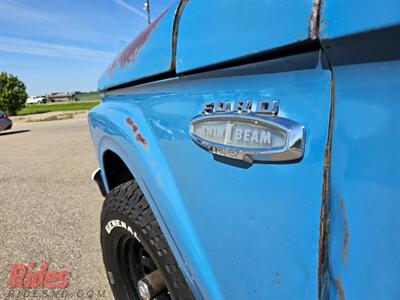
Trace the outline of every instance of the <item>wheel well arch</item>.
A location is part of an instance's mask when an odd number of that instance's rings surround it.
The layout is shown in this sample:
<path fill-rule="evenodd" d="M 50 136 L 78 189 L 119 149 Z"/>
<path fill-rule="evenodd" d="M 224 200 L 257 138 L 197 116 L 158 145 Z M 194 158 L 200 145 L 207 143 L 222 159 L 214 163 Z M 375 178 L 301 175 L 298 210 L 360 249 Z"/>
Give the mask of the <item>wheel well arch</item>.
<path fill-rule="evenodd" d="M 124 183 L 134 179 L 134 177 L 129 169 L 125 163 L 120 157 L 119 155 L 114 152 L 110 150 L 106 150 L 103 155 L 103 162 L 105 179 L 106 179 L 109 190 L 111 190 L 116 187 Z"/>

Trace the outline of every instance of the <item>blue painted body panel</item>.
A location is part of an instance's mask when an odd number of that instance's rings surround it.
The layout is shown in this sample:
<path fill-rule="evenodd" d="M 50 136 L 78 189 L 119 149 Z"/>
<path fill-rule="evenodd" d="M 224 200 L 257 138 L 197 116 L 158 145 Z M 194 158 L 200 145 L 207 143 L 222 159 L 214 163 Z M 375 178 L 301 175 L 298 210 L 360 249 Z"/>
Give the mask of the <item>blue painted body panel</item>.
<path fill-rule="evenodd" d="M 213 1 L 191 0 L 187 4 L 180 20 L 176 59 L 176 72 L 180 73 L 233 59 L 300 42 L 309 39 L 309 19 L 312 12 L 313 0 L 299 1 Z"/>
<path fill-rule="evenodd" d="M 399 214 L 400 210 L 400 121 L 398 113 L 400 109 L 400 61 L 376 62 L 375 63 L 343 66 L 334 68 L 335 84 L 335 113 L 331 162 L 331 222 L 329 244 L 332 299 L 339 299 L 340 285 L 347 300 L 358 299 L 400 299 L 399 277 L 400 273 L 400 243 L 398 239 L 400 228 Z"/>
<path fill-rule="evenodd" d="M 167 9 L 167 11 L 162 14 L 160 19 L 156 19 L 144 32 L 135 39 L 124 49 L 117 56 L 100 78 L 98 84 L 98 90 L 104 90 L 113 86 L 120 85 L 132 81 L 141 79 L 170 71 L 172 68 L 172 44 L 173 26 L 174 18 L 178 3 L 176 3 Z"/>
<path fill-rule="evenodd" d="M 89 116 L 96 148 L 101 162 L 101 154 L 107 149 L 111 149 L 123 158 L 142 187 L 146 189 L 151 200 L 150 206 L 155 210 L 170 243 L 174 245 L 174 253 L 186 268 L 187 277 L 194 276 L 203 297 L 210 299 L 250 299 L 285 298 L 308 299 L 317 297 L 318 246 L 322 181 L 323 151 L 326 141 L 330 99 L 330 72 L 318 65 L 314 69 L 280 73 L 233 76 L 226 78 L 191 79 L 187 77 L 121 91 L 122 95 L 106 95 L 103 102 L 91 112 Z M 211 155 L 191 142 L 188 131 L 191 118 L 199 113 L 204 102 L 220 98 L 239 99 L 244 97 L 255 99 L 273 98 L 281 101 L 280 114 L 305 125 L 308 145 L 302 162 L 290 164 L 257 164 L 246 170 L 214 161 Z M 130 127 L 125 120 L 131 116 L 148 142 L 147 148 L 136 141 Z M 239 284 L 245 279 L 250 284 Z"/>
<path fill-rule="evenodd" d="M 320 33 L 321 39 L 332 39 L 362 32 L 370 31 L 376 29 L 400 24 L 400 1 L 396 0 L 387 0 L 383 1 L 369 0 L 327 0 L 322 2 Z"/>
<path fill-rule="evenodd" d="M 399 1 L 322 1 L 321 12 L 321 42 L 323 49 L 310 56 L 303 54 L 197 75 L 186 75 L 106 93 L 101 104 L 89 113 L 90 127 L 100 166 L 104 170 L 102 158 L 105 151 L 111 150 L 120 156 L 137 180 L 156 216 L 178 262 L 197 298 L 216 299 L 318 299 L 318 267 L 325 263 L 330 284 L 322 299 L 400 299 L 400 244 L 396 238 L 400 229 L 399 213 L 400 173 L 400 122 L 397 116 L 400 106 L 400 61 L 392 58 L 398 54 L 385 55 L 385 45 L 377 55 L 374 49 L 362 53 L 365 45 L 377 42 L 384 35 L 377 35 L 369 42 L 367 33 L 400 24 Z M 263 1 L 246 3 L 246 9 L 237 1 L 221 1 L 205 2 L 190 0 L 183 12 L 178 32 L 176 71 L 181 73 L 268 50 L 275 49 L 307 40 L 312 1 Z M 306 125 L 306 145 L 304 158 L 300 162 L 288 164 L 255 164 L 247 170 L 215 161 L 211 155 L 193 143 L 188 133 L 190 120 L 199 113 L 204 103 L 221 99 L 279 99 L 281 115 Z M 172 22 L 176 5 L 161 20 L 133 63 L 123 70 L 116 68 L 112 79 L 103 76 L 99 83 L 101 89 L 170 70 Z M 335 99 L 330 162 L 327 205 L 329 234 L 324 237 L 320 235 L 324 153 L 328 138 L 329 115 L 332 95 Z M 319 261 L 319 243 L 323 237 L 328 248 L 327 261 Z M 126 119 L 133 119 L 146 143 L 139 141 Z M 149 54 L 157 51 L 170 58 L 149 62 Z M 326 52 L 330 64 L 321 65 L 314 57 Z M 365 33 L 354 47 L 352 35 L 356 33 Z M 340 42 L 343 36 L 351 37 Z"/>
<path fill-rule="evenodd" d="M 400 129 L 400 121 L 398 117 L 400 88 L 399 34 L 400 16 L 400 0 L 386 1 L 324 1 L 321 13 L 321 36 L 322 44 L 326 49 L 333 68 L 335 96 L 335 106 L 330 179 L 330 227 L 328 241 L 329 249 L 330 299 L 368 299 L 400 299 L 400 287 L 398 279 L 400 275 L 400 244 L 397 238 L 400 228 L 398 214 L 400 210 L 400 137 L 398 133 Z"/>

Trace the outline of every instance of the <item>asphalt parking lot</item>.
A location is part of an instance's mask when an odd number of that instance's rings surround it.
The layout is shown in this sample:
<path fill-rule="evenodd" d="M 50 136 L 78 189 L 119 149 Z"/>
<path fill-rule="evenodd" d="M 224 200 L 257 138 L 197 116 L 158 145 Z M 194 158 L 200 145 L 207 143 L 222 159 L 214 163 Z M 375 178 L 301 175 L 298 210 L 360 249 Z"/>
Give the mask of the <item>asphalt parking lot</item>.
<path fill-rule="evenodd" d="M 72 299 L 87 298 L 112 299 L 103 267 L 99 238 L 99 221 L 102 202 L 102 197 L 96 186 L 90 180 L 91 173 L 97 168 L 97 164 L 88 129 L 87 121 L 85 119 L 19 124 L 15 124 L 12 130 L 0 132 L 0 299 L 38 299 L 65 298 Z M 67 287 L 52 289 L 47 287 L 37 288 L 9 288 L 9 282 L 13 265 L 35 263 L 37 268 L 28 266 L 26 270 L 40 270 L 42 261 L 48 264 L 47 271 L 69 271 Z M 23 282 L 29 281 L 27 271 Z"/>

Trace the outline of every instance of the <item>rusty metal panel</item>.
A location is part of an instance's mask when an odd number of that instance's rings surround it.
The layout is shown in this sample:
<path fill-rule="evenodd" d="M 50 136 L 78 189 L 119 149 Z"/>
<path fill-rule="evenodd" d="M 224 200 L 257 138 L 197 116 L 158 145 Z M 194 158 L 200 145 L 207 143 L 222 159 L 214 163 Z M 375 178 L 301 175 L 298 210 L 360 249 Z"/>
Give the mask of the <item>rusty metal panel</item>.
<path fill-rule="evenodd" d="M 108 67 L 99 80 L 97 89 L 102 90 L 129 82 L 164 73 L 173 69 L 173 28 L 175 13 L 178 7 L 177 2 L 165 11 L 155 20 L 140 34 L 133 40 L 117 55 L 115 59 Z"/>

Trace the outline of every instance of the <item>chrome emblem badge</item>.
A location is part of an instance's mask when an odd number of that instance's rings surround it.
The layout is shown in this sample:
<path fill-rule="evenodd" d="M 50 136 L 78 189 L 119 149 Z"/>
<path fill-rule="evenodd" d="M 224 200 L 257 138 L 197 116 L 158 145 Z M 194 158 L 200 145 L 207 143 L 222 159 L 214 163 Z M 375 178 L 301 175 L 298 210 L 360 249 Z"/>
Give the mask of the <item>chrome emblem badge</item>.
<path fill-rule="evenodd" d="M 214 103 L 207 103 L 203 106 L 202 113 L 192 119 L 190 126 L 190 135 L 194 142 L 211 153 L 215 155 L 244 161 L 250 164 L 258 162 L 286 162 L 299 160 L 303 157 L 305 140 L 305 130 L 303 126 L 289 119 L 278 116 L 279 104 L 277 100 L 246 101 L 241 100 L 237 101 L 223 101 Z"/>

